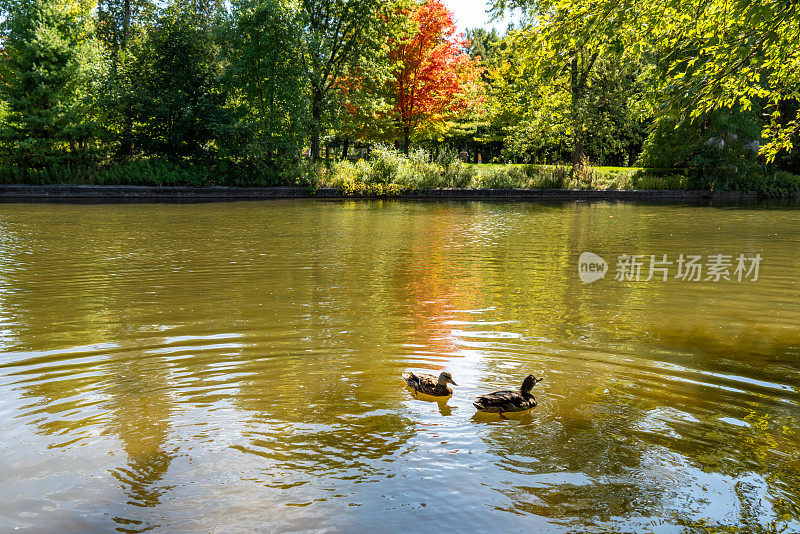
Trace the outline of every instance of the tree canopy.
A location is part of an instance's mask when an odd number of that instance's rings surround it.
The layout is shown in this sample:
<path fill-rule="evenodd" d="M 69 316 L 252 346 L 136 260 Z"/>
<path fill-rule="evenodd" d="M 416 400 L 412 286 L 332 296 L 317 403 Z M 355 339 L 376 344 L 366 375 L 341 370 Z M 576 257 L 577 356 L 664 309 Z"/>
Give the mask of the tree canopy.
<path fill-rule="evenodd" d="M 800 131 L 800 4 L 783 0 L 587 0 L 494 0 L 493 11 L 522 10 L 522 20 L 504 32 L 475 27 L 461 34 L 442 0 L 167 0 L 5 0 L 0 30 L 0 169 L 83 168 L 111 167 L 122 163 L 163 161 L 174 166 L 200 166 L 237 183 L 289 182 L 305 152 L 312 161 L 334 149 L 341 158 L 351 157 L 351 143 L 363 149 L 386 141 L 407 152 L 414 146 L 483 155 L 483 161 L 568 164 L 574 172 L 588 163 L 674 168 L 697 174 L 746 172 L 750 169 L 800 171 L 800 157 L 794 148 Z"/>

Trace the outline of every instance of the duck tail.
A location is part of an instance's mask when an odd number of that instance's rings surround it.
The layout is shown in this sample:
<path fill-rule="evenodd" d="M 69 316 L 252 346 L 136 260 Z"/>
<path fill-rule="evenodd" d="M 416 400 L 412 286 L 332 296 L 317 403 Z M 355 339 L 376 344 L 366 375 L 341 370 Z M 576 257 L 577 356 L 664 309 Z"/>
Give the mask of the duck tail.
<path fill-rule="evenodd" d="M 405 372 L 400 376 L 405 380 L 407 380 L 413 377 L 414 376 L 413 373 L 409 372 Z"/>

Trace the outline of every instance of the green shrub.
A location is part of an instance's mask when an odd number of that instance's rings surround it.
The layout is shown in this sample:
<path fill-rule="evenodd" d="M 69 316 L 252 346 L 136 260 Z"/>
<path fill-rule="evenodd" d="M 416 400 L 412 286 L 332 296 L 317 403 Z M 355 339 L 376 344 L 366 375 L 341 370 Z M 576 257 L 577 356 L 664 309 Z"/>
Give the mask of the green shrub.
<path fill-rule="evenodd" d="M 470 187 L 470 185 L 476 176 L 476 172 L 473 167 L 469 165 L 465 165 L 458 155 L 458 151 L 447 148 L 441 150 L 435 162 L 441 167 L 442 176 L 439 187 L 460 188 Z"/>
<path fill-rule="evenodd" d="M 329 173 L 320 173 L 320 185 L 340 189 L 345 195 L 354 196 L 372 197 L 379 196 L 395 196 L 403 192 L 404 188 L 398 183 L 383 183 L 374 179 L 375 173 L 373 166 L 365 160 L 360 160 L 355 163 L 347 161 L 342 161 L 335 164 Z"/>
<path fill-rule="evenodd" d="M 326 186 L 338 188 L 348 195 L 355 196 L 388 196 L 397 195 L 405 191 L 416 191 L 449 186 L 449 179 L 442 165 L 432 162 L 428 153 L 422 150 L 413 151 L 408 157 L 387 145 L 378 145 L 372 152 L 368 160 L 360 160 L 355 163 L 344 161 L 339 162 L 334 165 L 330 174 L 322 178 L 320 183 Z M 464 180 L 461 174 L 456 174 L 454 178 Z M 450 165 L 451 172 L 456 168 Z"/>
<path fill-rule="evenodd" d="M 720 173 L 716 177 L 701 175 L 689 169 L 638 169 L 593 167 L 587 162 L 575 173 L 567 166 L 523 165 L 466 165 L 451 153 L 441 154 L 434 162 L 426 151 L 414 151 L 407 157 L 391 147 L 378 146 L 368 160 L 342 161 L 331 164 L 302 160 L 295 165 L 278 167 L 265 161 L 259 162 L 208 161 L 204 164 L 154 157 L 137 159 L 100 166 L 84 163 L 53 165 L 40 168 L 28 168 L 11 165 L 0 166 L 0 183 L 134 185 L 181 185 L 198 187 L 212 185 L 255 186 L 294 184 L 314 192 L 319 187 L 334 187 L 351 196 L 395 196 L 407 192 L 449 187 L 462 188 L 466 187 L 495 189 L 526 188 L 658 189 L 673 190 L 703 189 L 752 191 L 771 198 L 795 195 L 800 191 L 800 176 L 759 166 L 759 172 L 735 173 L 727 177 Z"/>
<path fill-rule="evenodd" d="M 656 190 L 690 190 L 698 188 L 694 181 L 686 175 L 673 172 L 669 174 L 655 174 L 649 171 L 638 171 L 631 179 L 633 189 Z"/>
<path fill-rule="evenodd" d="M 471 167 L 464 165 L 459 159 L 458 162 L 450 165 L 444 169 L 444 183 L 445 187 L 458 188 L 468 188 L 476 176 L 475 170 Z"/>
<path fill-rule="evenodd" d="M 432 162 L 428 153 L 423 150 L 417 150 L 410 153 L 408 159 L 409 167 L 404 167 L 404 171 L 402 175 L 398 177 L 397 182 L 401 185 L 410 190 L 427 190 L 443 186 L 444 180 L 442 166 Z"/>
<path fill-rule="evenodd" d="M 593 186 L 598 189 L 608 190 L 610 189 L 621 190 L 633 188 L 633 177 L 636 173 L 636 169 L 605 169 L 596 167 L 594 170 L 594 177 Z"/>
<path fill-rule="evenodd" d="M 388 184 L 392 182 L 404 181 L 409 179 L 408 173 L 410 172 L 408 159 L 398 151 L 386 145 L 378 145 L 373 150 L 370 156 L 370 171 L 364 183 L 373 184 Z"/>
<path fill-rule="evenodd" d="M 537 168 L 530 167 L 536 172 L 534 178 L 533 187 L 544 189 L 559 189 L 567 187 L 571 185 L 570 176 L 570 169 L 564 166 L 544 166 Z"/>
<path fill-rule="evenodd" d="M 307 160 L 302 160 L 298 166 L 294 181 L 295 185 L 306 188 L 311 194 L 315 193 L 319 186 L 325 182 L 328 171 L 324 164 Z"/>
<path fill-rule="evenodd" d="M 492 166 L 487 169 L 483 169 L 479 170 L 473 182 L 474 187 L 490 189 L 504 189 L 523 188 L 528 187 L 531 180 L 525 169 L 517 166 Z"/>
<path fill-rule="evenodd" d="M 759 188 L 758 183 L 768 171 L 758 160 L 757 150 L 762 128 L 758 110 L 719 109 L 695 120 L 676 124 L 675 120 L 660 120 L 644 144 L 637 165 L 647 168 L 670 168 L 672 173 L 685 173 L 693 177 L 694 188 L 722 191 L 743 190 L 754 187 Z"/>
<path fill-rule="evenodd" d="M 158 186 L 181 185 L 198 186 L 209 185 L 209 169 L 195 165 L 180 166 L 179 164 L 159 159 L 149 159 L 147 160 L 137 160 L 121 164 L 112 165 L 99 168 L 95 171 L 91 183 L 99 185 L 154 185 Z"/>
<path fill-rule="evenodd" d="M 747 181 L 742 181 L 739 190 L 746 191 L 753 191 L 757 192 L 761 195 L 770 198 L 777 198 L 797 195 L 800 191 L 800 176 L 783 171 L 776 171 L 757 176 L 751 175 Z"/>
<path fill-rule="evenodd" d="M 49 184 L 138 185 L 163 186 L 178 185 L 189 186 L 228 185 L 236 186 L 277 185 L 289 183 L 297 183 L 289 173 L 284 170 L 267 167 L 260 168 L 246 164 L 235 164 L 223 161 L 203 164 L 169 160 L 162 158 L 148 158 L 111 163 L 100 166 L 85 164 L 52 165 L 40 168 L 29 168 L 12 165 L 0 166 L 0 183 L 22 183 L 38 185 Z"/>
<path fill-rule="evenodd" d="M 800 193 L 800 175 L 793 174 L 785 171 L 776 171 L 772 177 L 766 180 L 760 192 L 769 197 L 778 197 L 795 196 Z"/>

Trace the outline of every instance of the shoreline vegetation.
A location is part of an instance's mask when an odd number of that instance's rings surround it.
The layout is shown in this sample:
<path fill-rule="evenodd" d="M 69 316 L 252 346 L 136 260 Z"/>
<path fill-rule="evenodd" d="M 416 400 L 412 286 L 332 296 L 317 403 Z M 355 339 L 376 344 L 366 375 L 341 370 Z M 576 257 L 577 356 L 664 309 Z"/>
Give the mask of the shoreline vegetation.
<path fill-rule="evenodd" d="M 507 164 L 466 164 L 457 154 L 447 153 L 435 158 L 422 149 L 405 154 L 386 145 L 378 145 L 367 158 L 320 161 L 304 160 L 278 177 L 257 177 L 238 168 L 192 162 L 179 163 L 155 158 L 95 167 L 55 166 L 42 169 L 0 168 L 0 184 L 126 186 L 216 188 L 283 188 L 294 186 L 313 195 L 319 190 L 328 190 L 327 197 L 441 197 L 442 193 L 431 195 L 432 190 L 476 191 L 473 195 L 450 193 L 452 199 L 491 195 L 489 191 L 548 191 L 546 197 L 553 197 L 556 190 L 564 191 L 567 198 L 588 198 L 577 191 L 609 192 L 606 198 L 617 198 L 616 193 L 630 191 L 694 192 L 695 198 L 709 198 L 700 193 L 733 193 L 733 198 L 748 194 L 764 198 L 795 198 L 800 192 L 800 176 L 783 171 L 771 171 L 765 166 L 762 174 L 751 175 L 749 179 L 719 184 L 687 169 L 655 169 L 593 166 L 587 163 L 575 169 L 565 165 Z M 534 193 L 519 193 L 520 197 L 536 197 Z"/>
<path fill-rule="evenodd" d="M 676 0 L 667 6 L 644 1 L 492 0 L 486 3 L 493 13 L 520 12 L 520 18 L 502 32 L 478 27 L 461 33 L 443 0 L 234 0 L 227 2 L 72 0 L 16 0 L 0 5 L 0 183 L 233 187 L 298 186 L 311 191 L 333 187 L 352 197 L 392 197 L 437 189 L 692 190 L 753 192 L 768 198 L 792 197 L 800 191 L 800 121 L 800 37 L 796 29 L 800 3 L 777 0 L 741 0 L 732 12 L 726 0 Z"/>

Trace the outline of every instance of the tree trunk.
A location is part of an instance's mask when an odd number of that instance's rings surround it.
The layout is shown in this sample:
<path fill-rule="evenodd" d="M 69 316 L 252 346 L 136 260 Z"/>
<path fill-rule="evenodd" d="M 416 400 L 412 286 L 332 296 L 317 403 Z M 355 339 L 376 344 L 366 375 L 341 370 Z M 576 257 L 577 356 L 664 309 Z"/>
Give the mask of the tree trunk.
<path fill-rule="evenodd" d="M 320 159 L 320 137 L 322 108 L 322 99 L 317 90 L 314 90 L 314 93 L 312 97 L 311 112 L 312 118 L 311 157 L 315 161 Z"/>
<path fill-rule="evenodd" d="M 574 139 L 574 143 L 572 155 L 572 169 L 574 173 L 580 166 L 583 155 L 583 145 L 582 140 L 580 136 L 576 135 Z"/>
<path fill-rule="evenodd" d="M 410 129 L 408 125 L 404 125 L 404 153 L 407 157 L 409 153 L 410 141 Z"/>
<path fill-rule="evenodd" d="M 129 38 L 129 33 L 131 18 L 131 7 L 130 0 L 125 0 L 123 8 L 124 9 L 123 20 L 123 37 L 122 48 L 127 50 L 127 46 Z"/>
<path fill-rule="evenodd" d="M 349 148 L 350 141 L 349 138 L 345 138 L 343 142 L 342 155 L 341 159 L 343 160 L 347 160 Z"/>
<path fill-rule="evenodd" d="M 599 52 L 594 52 L 587 60 L 586 58 L 581 66 L 580 61 L 580 53 L 574 50 L 570 64 L 571 117 L 572 121 L 573 133 L 572 171 L 575 172 L 581 164 L 583 156 L 583 134 L 582 129 L 583 121 L 580 115 L 579 106 L 580 102 L 584 99 L 589 76 L 595 63 L 599 56 Z"/>
<path fill-rule="evenodd" d="M 570 70 L 571 114 L 573 133 L 572 168 L 572 172 L 575 173 L 580 165 L 583 149 L 581 136 L 578 103 L 581 96 L 581 90 L 579 82 L 578 67 L 578 54 L 574 53 L 571 61 Z"/>

